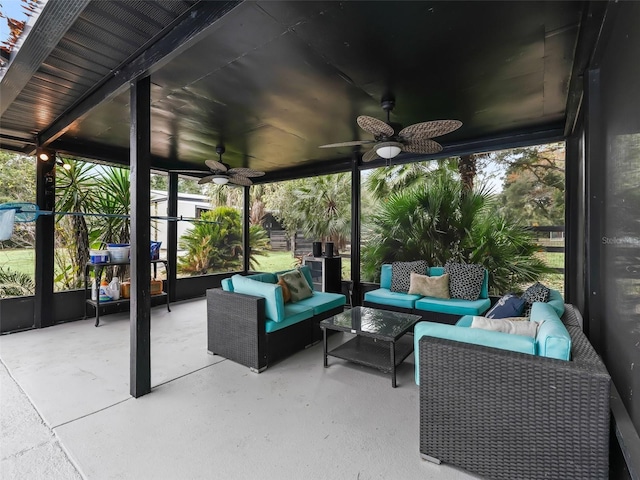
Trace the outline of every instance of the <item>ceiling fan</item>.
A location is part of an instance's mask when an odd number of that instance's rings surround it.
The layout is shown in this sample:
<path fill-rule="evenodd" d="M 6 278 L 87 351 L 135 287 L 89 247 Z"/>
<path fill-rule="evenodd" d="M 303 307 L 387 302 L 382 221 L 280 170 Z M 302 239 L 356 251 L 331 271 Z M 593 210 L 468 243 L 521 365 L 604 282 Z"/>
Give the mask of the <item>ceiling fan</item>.
<path fill-rule="evenodd" d="M 222 156 L 225 152 L 225 147 L 222 145 L 216 145 L 216 152 L 219 156 L 219 160 L 206 160 L 204 164 L 211 170 L 211 174 L 201 178 L 198 182 L 200 184 L 213 183 L 219 185 L 224 185 L 228 183 L 244 186 L 251 186 L 253 183 L 251 178 L 263 176 L 265 172 L 255 170 L 248 168 L 241 167 L 237 168 L 231 168 L 226 164 L 222 162 Z M 180 171 L 186 173 L 196 172 L 194 171 Z"/>
<path fill-rule="evenodd" d="M 395 106 L 395 99 L 390 95 L 385 95 L 381 101 L 381 106 L 387 113 L 387 123 L 373 117 L 363 115 L 357 117 L 357 123 L 364 130 L 374 136 L 374 140 L 359 140 L 322 145 L 318 148 L 328 148 L 365 145 L 374 144 L 372 149 L 363 154 L 362 160 L 366 162 L 381 158 L 389 159 L 393 158 L 402 152 L 430 154 L 439 152 L 444 148 L 431 138 L 453 132 L 462 126 L 462 122 L 455 120 L 439 120 L 419 123 L 411 125 L 402 129 L 397 133 L 390 121 L 390 113 Z"/>

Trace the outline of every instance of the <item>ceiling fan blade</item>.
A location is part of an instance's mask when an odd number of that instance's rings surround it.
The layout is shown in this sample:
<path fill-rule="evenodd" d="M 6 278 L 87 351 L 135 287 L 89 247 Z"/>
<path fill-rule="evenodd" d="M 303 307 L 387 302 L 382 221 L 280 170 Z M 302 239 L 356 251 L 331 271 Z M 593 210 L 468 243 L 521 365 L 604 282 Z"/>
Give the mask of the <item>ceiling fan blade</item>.
<path fill-rule="evenodd" d="M 249 168 L 239 167 L 237 168 L 232 168 L 227 171 L 228 174 L 237 176 L 248 177 L 260 177 L 265 175 L 265 172 L 254 170 Z"/>
<path fill-rule="evenodd" d="M 357 121 L 358 125 L 364 130 L 372 134 L 376 137 L 384 136 L 385 137 L 389 137 L 393 135 L 394 131 L 392 127 L 386 123 L 380 120 L 373 117 L 367 116 L 358 116 Z"/>
<path fill-rule="evenodd" d="M 402 151 L 410 153 L 418 153 L 429 154 L 441 152 L 443 148 L 438 142 L 425 138 L 414 138 L 414 139 L 402 147 Z"/>
<path fill-rule="evenodd" d="M 319 146 L 319 148 L 325 148 L 342 147 L 355 146 L 364 145 L 372 143 L 375 143 L 375 140 L 363 140 L 361 141 L 350 141 L 331 144 L 323 145 Z"/>
<path fill-rule="evenodd" d="M 214 177 L 214 175 L 209 175 L 202 178 L 198 181 L 198 184 L 205 184 L 211 182 Z"/>
<path fill-rule="evenodd" d="M 367 162 L 372 161 L 378 158 L 379 158 L 376 152 L 375 148 L 373 148 L 365 153 L 362 158 L 362 162 Z"/>
<path fill-rule="evenodd" d="M 205 163 L 211 170 L 216 171 L 226 172 L 227 171 L 227 167 L 222 163 L 218 161 L 214 160 L 206 160 Z"/>
<path fill-rule="evenodd" d="M 230 183 L 243 186 L 249 186 L 253 185 L 253 183 L 249 178 L 242 176 L 230 176 L 229 179 L 229 183 Z"/>
<path fill-rule="evenodd" d="M 432 138 L 453 132 L 462 126 L 462 122 L 455 120 L 438 120 L 434 121 L 424 122 L 408 126 L 399 132 L 398 136 L 405 140 L 410 140 L 416 138 Z"/>

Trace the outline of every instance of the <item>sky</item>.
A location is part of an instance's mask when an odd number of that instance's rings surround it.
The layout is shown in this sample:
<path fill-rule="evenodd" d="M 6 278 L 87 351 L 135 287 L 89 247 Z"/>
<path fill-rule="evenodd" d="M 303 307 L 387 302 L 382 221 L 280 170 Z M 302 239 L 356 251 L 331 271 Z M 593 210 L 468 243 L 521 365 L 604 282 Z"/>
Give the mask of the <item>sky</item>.
<path fill-rule="evenodd" d="M 5 16 L 19 20 L 26 20 L 27 16 L 25 10 L 21 7 L 22 3 L 20 0 L 0 0 L 0 10 Z M 9 30 L 6 19 L 2 18 L 0 21 L 0 41 L 6 41 L 9 36 Z"/>

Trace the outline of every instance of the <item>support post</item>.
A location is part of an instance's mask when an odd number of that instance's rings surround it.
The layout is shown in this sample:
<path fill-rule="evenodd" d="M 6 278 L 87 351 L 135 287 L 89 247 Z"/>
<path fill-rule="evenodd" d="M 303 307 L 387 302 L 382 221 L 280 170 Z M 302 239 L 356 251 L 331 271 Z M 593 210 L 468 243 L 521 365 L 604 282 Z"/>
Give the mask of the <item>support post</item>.
<path fill-rule="evenodd" d="M 245 273 L 249 271 L 249 267 L 250 251 L 251 247 L 250 242 L 250 187 L 245 186 L 243 189 L 243 256 L 243 270 Z"/>
<path fill-rule="evenodd" d="M 579 311 L 584 311 L 584 243 L 585 239 L 584 190 L 584 157 L 581 145 L 583 128 L 580 123 L 579 131 L 573 133 L 566 141 L 566 157 L 565 161 L 566 167 L 565 209 L 565 260 L 564 269 L 565 273 L 564 282 L 565 301 L 578 307 Z M 579 115 L 580 120 L 583 115 Z"/>
<path fill-rule="evenodd" d="M 54 321 L 53 314 L 54 264 L 54 229 L 55 219 L 53 215 L 39 215 L 36 221 L 35 256 L 35 292 L 34 325 L 37 329 L 53 325 Z M 55 206 L 55 153 L 38 149 L 37 155 L 36 182 L 36 202 L 40 210 L 47 211 L 53 211 Z M 45 154 L 49 157 L 44 161 L 39 154 Z"/>
<path fill-rule="evenodd" d="M 167 273 L 168 293 L 170 301 L 176 301 L 177 256 L 177 245 L 178 239 L 177 235 L 178 227 L 177 221 L 167 221 L 167 257 L 169 268 Z M 168 211 L 167 213 L 169 217 L 177 217 L 178 213 L 178 174 L 174 172 L 169 173 L 168 200 Z"/>
<path fill-rule="evenodd" d="M 352 174 L 351 203 L 352 210 L 351 215 L 351 268 L 352 294 L 351 305 L 356 306 L 361 305 L 362 301 L 361 282 L 361 250 L 360 246 L 361 238 L 361 179 L 359 167 L 358 155 L 353 156 L 351 174 Z"/>
<path fill-rule="evenodd" d="M 591 342 L 598 353 L 602 354 L 603 345 L 601 335 L 602 314 L 605 301 L 603 297 L 604 291 L 600 286 L 601 273 L 602 237 L 606 234 L 603 230 L 604 198 L 604 190 L 606 183 L 606 172 L 604 167 L 606 154 L 602 123 L 602 113 L 600 75 L 600 69 L 592 69 L 587 72 L 585 89 L 587 102 L 586 111 L 586 167 L 585 171 L 587 216 L 586 223 L 586 250 L 587 292 L 585 314 L 585 331 Z"/>
<path fill-rule="evenodd" d="M 151 392 L 150 349 L 150 279 L 151 275 L 150 258 L 150 185 L 150 79 L 148 76 L 131 84 L 130 97 L 131 118 L 130 143 L 131 193 L 131 292 L 130 315 L 130 394 L 136 398 Z"/>

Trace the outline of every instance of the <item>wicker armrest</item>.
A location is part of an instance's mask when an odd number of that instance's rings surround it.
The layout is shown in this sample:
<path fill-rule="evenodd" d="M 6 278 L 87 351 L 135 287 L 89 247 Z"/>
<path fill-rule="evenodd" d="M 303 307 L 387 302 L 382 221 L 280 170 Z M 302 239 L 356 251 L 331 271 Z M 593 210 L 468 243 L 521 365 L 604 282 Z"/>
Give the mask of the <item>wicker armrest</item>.
<path fill-rule="evenodd" d="M 596 479 L 607 478 L 609 450 L 609 399 L 610 377 L 598 357 L 584 352 L 592 348 L 580 330 L 569 328 L 579 361 L 564 361 L 425 336 L 420 341 L 420 451 L 427 459 L 447 462 L 489 478 L 503 479 L 524 478 L 567 478 Z"/>
<path fill-rule="evenodd" d="M 267 359 L 264 298 L 225 291 L 221 289 L 208 289 L 207 294 L 208 348 L 210 353 L 219 355 L 255 370 L 260 371 L 267 366 Z"/>

